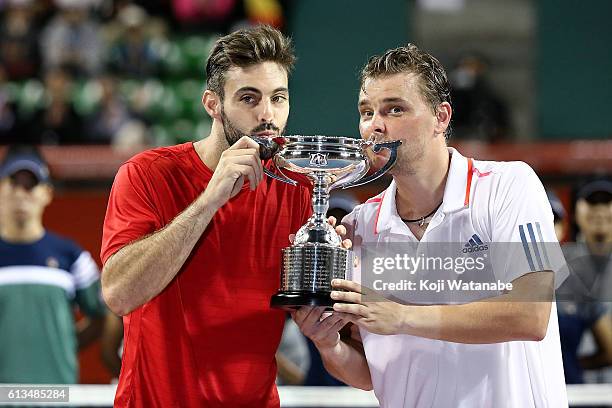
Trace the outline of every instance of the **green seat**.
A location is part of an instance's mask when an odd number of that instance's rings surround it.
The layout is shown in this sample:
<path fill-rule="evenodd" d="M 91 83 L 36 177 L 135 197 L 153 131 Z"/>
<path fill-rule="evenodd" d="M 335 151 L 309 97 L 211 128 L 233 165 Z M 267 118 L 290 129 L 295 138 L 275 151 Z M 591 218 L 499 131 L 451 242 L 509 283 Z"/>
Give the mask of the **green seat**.
<path fill-rule="evenodd" d="M 174 144 L 175 142 L 174 138 L 170 135 L 169 130 L 165 127 L 156 123 L 155 125 L 151 126 L 150 130 L 152 135 L 153 140 L 153 144 L 157 146 L 166 146 Z"/>
<path fill-rule="evenodd" d="M 206 60 L 216 40 L 216 36 L 198 36 L 194 35 L 182 38 L 177 41 L 179 47 L 185 64 L 185 69 L 187 74 L 200 78 L 205 77 L 205 70 Z"/>
<path fill-rule="evenodd" d="M 129 107 L 135 112 L 141 113 L 145 110 L 140 92 L 141 91 L 142 83 L 138 81 L 130 79 L 120 81 L 118 88 L 118 91 L 123 99 L 127 102 Z"/>
<path fill-rule="evenodd" d="M 176 118 L 181 114 L 181 106 L 173 90 L 157 79 L 150 79 L 143 82 L 128 80 L 123 81 L 120 87 L 122 95 L 128 100 L 132 109 L 137 112 L 142 112 L 150 120 L 155 123 Z"/>
<path fill-rule="evenodd" d="M 158 146 L 162 146 L 191 141 L 195 141 L 203 139 L 209 135 L 212 122 L 211 120 L 203 120 L 199 122 L 194 122 L 183 119 L 179 119 L 174 121 L 163 124 L 156 124 L 151 127 L 151 131 L 154 144 Z"/>
<path fill-rule="evenodd" d="M 195 133 L 195 127 L 194 123 L 189 120 L 185 119 L 178 119 L 169 126 L 168 130 L 171 137 L 174 137 L 176 143 L 184 143 L 189 141 L 193 141 L 197 140 Z"/>
<path fill-rule="evenodd" d="M 157 114 L 163 119 L 173 119 L 180 118 L 182 114 L 182 105 L 173 88 L 164 85 L 162 95 L 162 99 L 158 101 L 158 105 L 157 108 L 162 110 Z"/>
<path fill-rule="evenodd" d="M 91 114 L 99 104 L 102 96 L 102 91 L 100 86 L 97 81 L 93 80 L 83 81 L 75 84 L 73 91 L 72 98 L 76 112 L 85 116 Z"/>
<path fill-rule="evenodd" d="M 2 87 L 3 91 L 5 92 L 9 102 L 16 103 L 18 100 L 22 84 L 18 82 L 6 82 Z"/>
<path fill-rule="evenodd" d="M 180 77 L 185 75 L 187 64 L 186 59 L 182 52 L 182 50 L 176 42 L 172 41 L 160 41 L 154 44 L 161 58 L 162 63 L 162 67 L 164 74 L 170 77 Z"/>
<path fill-rule="evenodd" d="M 192 79 L 190 80 L 186 80 L 175 83 L 173 88 L 176 95 L 181 104 L 181 117 L 196 121 L 205 111 L 201 101 L 205 86 L 203 82 L 199 80 Z"/>
<path fill-rule="evenodd" d="M 46 93 L 43 85 L 38 79 L 31 79 L 22 83 L 22 85 L 18 93 L 17 102 L 19 110 L 27 115 L 44 106 Z"/>

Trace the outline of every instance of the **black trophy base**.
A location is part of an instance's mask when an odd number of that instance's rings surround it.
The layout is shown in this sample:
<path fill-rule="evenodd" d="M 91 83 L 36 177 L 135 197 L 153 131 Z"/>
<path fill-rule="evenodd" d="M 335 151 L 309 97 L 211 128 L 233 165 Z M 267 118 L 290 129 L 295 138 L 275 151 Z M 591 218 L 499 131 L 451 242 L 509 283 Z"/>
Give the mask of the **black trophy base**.
<path fill-rule="evenodd" d="M 290 311 L 298 309 L 302 306 L 325 306 L 328 311 L 334 310 L 332 307 L 335 302 L 330 297 L 330 292 L 278 292 L 277 294 L 273 295 L 270 302 L 270 306 L 274 308 L 282 309 L 286 311 Z"/>

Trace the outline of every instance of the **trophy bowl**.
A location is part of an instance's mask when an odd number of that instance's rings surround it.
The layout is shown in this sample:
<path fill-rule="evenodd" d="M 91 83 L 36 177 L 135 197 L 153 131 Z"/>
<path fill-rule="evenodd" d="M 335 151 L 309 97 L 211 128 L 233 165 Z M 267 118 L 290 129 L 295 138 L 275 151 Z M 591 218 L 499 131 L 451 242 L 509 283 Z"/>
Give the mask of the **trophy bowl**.
<path fill-rule="evenodd" d="M 345 279 L 352 272 L 353 262 L 353 251 L 342 247 L 342 239 L 328 222 L 326 216 L 329 205 L 329 194 L 332 189 L 354 187 L 376 180 L 393 167 L 397 159 L 397 150 L 402 141 L 384 142 L 380 143 L 345 137 L 323 136 L 305 136 L 298 135 L 277 137 L 273 139 L 251 136 L 260 146 L 261 159 L 272 159 L 281 176 L 264 168 L 264 172 L 270 177 L 294 185 L 298 183 L 286 175 L 284 170 L 305 175 L 313 184 L 312 203 L 313 213 L 305 225 L 298 230 L 291 246 L 283 249 L 282 254 L 280 285 L 278 292 L 271 297 L 271 307 L 289 310 L 305 306 L 324 306 L 330 310 L 334 302 L 330 299 L 331 280 L 336 278 Z M 385 165 L 365 178 L 371 166 L 367 153 L 378 153 L 382 148 L 390 150 L 389 158 Z"/>

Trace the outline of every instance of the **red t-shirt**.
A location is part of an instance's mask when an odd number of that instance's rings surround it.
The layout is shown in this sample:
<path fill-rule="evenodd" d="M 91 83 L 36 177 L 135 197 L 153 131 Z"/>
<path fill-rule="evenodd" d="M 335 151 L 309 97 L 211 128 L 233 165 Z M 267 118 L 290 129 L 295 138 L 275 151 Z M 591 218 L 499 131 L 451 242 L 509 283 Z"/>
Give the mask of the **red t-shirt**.
<path fill-rule="evenodd" d="M 282 333 L 284 314 L 269 307 L 270 298 L 279 288 L 281 249 L 290 245 L 288 235 L 297 231 L 311 213 L 310 195 L 307 187 L 296 187 L 265 177 L 254 192 L 250 190 L 247 182 L 240 193 L 217 211 L 192 253 L 177 275 L 159 295 L 124 317 L 124 354 L 115 407 L 279 407 L 279 401 L 275 381 L 276 370 L 275 353 Z M 128 243 L 159 230 L 169 223 L 204 191 L 212 176 L 212 171 L 203 164 L 192 143 L 155 149 L 137 155 L 121 167 L 113 184 L 104 225 L 101 257 L 103 262 Z"/>

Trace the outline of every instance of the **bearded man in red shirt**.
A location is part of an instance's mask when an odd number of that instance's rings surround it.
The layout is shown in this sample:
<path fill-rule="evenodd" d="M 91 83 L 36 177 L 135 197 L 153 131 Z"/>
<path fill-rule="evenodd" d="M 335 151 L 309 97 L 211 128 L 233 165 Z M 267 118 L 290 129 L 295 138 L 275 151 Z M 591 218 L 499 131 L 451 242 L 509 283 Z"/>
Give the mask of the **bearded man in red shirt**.
<path fill-rule="evenodd" d="M 207 61 L 207 88 L 202 97 L 203 106 L 213 120 L 210 136 L 200 141 L 150 150 L 133 157 L 120 168 L 112 188 L 105 221 L 101 257 L 104 264 L 102 282 L 104 298 L 112 311 L 124 317 L 124 353 L 115 407 L 278 407 L 275 355 L 283 327 L 284 313 L 269 308 L 270 297 L 278 290 L 281 249 L 289 245 L 289 234 L 297 231 L 311 213 L 310 194 L 306 187 L 296 187 L 264 176 L 263 167 L 271 164 L 260 160 L 258 144 L 245 135 L 273 137 L 283 134 L 289 112 L 288 76 L 295 61 L 290 41 L 272 27 L 259 26 L 230 34 L 217 40 Z"/>

